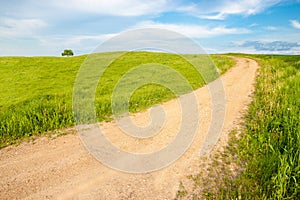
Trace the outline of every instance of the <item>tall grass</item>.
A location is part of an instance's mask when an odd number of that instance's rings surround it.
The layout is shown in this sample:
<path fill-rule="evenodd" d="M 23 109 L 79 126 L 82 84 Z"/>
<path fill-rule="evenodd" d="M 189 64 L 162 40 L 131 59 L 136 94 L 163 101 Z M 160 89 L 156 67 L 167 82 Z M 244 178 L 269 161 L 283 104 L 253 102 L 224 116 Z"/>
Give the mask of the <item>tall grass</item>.
<path fill-rule="evenodd" d="M 0 147 L 7 145 L 22 137 L 24 137 L 43 133 L 49 130 L 59 129 L 64 127 L 73 125 L 73 118 L 71 110 L 71 106 L 70 102 L 65 101 L 69 98 L 62 96 L 47 95 L 43 96 L 39 96 L 29 100 L 13 105 L 9 106 L 6 110 L 0 113 L 0 119 L 1 123 L 0 128 Z"/>
<path fill-rule="evenodd" d="M 239 141 L 238 153 L 245 168 L 242 174 L 236 179 L 229 184 L 230 186 L 222 190 L 222 198 L 260 199 L 300 199 L 300 96 L 300 56 L 275 56 L 257 55 L 249 57 L 257 59 L 261 67 L 260 74 L 257 78 L 256 89 L 253 101 L 245 120 L 245 128 L 242 140 Z"/>
<path fill-rule="evenodd" d="M 1 89 L 0 94 L 0 148 L 10 144 L 21 138 L 33 135 L 42 134 L 47 131 L 58 129 L 74 125 L 74 118 L 72 112 L 72 94 L 74 82 L 78 71 L 82 63 L 88 56 L 81 56 L 77 57 L 62 58 L 52 57 L 0 57 L 0 85 Z M 138 65 L 145 63 L 158 63 L 169 66 L 176 71 L 183 75 L 189 82 L 193 89 L 199 88 L 205 84 L 205 80 L 201 77 L 194 67 L 180 56 L 172 54 L 139 52 L 134 52 L 125 54 L 112 63 L 107 69 L 100 80 L 96 91 L 95 104 L 97 115 L 99 121 L 109 119 L 111 113 L 111 97 L 113 88 L 120 78 L 129 70 Z M 156 85 L 147 85 L 135 91 L 130 100 L 129 111 L 134 112 L 175 97 L 175 95 L 168 89 L 164 87 Z M 229 58 L 219 55 L 214 55 L 213 59 L 223 74 L 234 62 Z M 205 72 L 211 73 L 211 80 L 217 78 L 209 70 L 210 63 L 205 63 L 201 62 L 202 55 L 187 55 Z M 113 53 L 105 53 L 100 55 L 105 59 L 115 55 Z M 134 84 L 131 79 L 128 84 Z M 168 79 L 168 74 L 163 75 Z"/>
<path fill-rule="evenodd" d="M 47 131 L 73 125 L 72 106 L 71 102 L 72 98 L 72 91 L 75 77 L 80 66 L 87 56 L 80 56 L 71 58 L 45 57 L 0 57 L 0 144 L 0 148 L 10 144 L 21 138 L 29 136 L 43 133 Z"/>

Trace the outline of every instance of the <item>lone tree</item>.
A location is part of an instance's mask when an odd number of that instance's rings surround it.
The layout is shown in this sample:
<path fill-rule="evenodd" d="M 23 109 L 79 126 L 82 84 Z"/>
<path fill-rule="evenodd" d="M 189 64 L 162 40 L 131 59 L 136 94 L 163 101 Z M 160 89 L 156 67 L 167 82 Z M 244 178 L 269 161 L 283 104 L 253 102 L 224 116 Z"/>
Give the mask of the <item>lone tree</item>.
<path fill-rule="evenodd" d="M 70 49 L 65 49 L 63 53 L 62 51 L 62 56 L 73 56 L 74 54 L 72 50 Z"/>

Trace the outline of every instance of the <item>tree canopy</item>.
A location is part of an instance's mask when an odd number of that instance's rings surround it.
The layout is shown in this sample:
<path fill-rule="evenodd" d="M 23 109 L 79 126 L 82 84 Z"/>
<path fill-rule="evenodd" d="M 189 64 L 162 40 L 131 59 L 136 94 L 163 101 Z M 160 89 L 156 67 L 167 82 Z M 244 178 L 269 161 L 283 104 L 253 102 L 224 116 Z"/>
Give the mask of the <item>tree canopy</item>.
<path fill-rule="evenodd" d="M 72 50 L 70 49 L 65 49 L 63 53 L 62 51 L 62 56 L 73 56 L 74 54 Z"/>

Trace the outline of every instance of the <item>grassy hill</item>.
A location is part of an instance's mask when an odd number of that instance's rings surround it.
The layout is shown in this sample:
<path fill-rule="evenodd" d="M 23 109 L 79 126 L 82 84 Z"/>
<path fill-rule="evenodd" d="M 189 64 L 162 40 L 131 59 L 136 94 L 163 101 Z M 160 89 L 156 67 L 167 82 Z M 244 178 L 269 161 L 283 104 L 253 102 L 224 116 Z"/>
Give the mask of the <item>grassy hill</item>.
<path fill-rule="evenodd" d="M 8 145 L 21 138 L 33 135 L 45 133 L 47 131 L 75 125 L 72 110 L 72 96 L 73 88 L 76 76 L 80 67 L 87 57 L 87 55 L 83 56 L 69 57 L 65 58 L 61 57 L 0 57 L 0 85 L 1 89 L 0 94 L 0 147 Z M 124 54 L 109 65 L 98 84 L 95 100 L 95 104 L 97 115 L 99 121 L 108 120 L 111 115 L 111 97 L 113 88 L 121 77 L 128 71 L 139 65 L 150 63 L 157 63 L 168 66 L 183 75 L 194 89 L 198 88 L 204 85 L 207 80 L 203 79 L 192 65 L 179 55 L 162 53 L 138 52 L 132 52 Z M 168 100 L 176 96 L 167 88 L 155 84 L 151 84 L 136 90 L 130 100 L 129 111 L 134 112 L 149 107 L 160 102 Z M 218 76 L 211 70 L 208 56 L 203 60 L 203 55 L 186 55 L 190 61 L 205 73 L 211 73 L 208 79 L 213 80 Z M 212 58 L 222 74 L 235 63 L 230 58 L 220 55 L 213 55 Z M 119 53 L 103 53 L 97 58 L 99 63 L 104 60 L 114 56 Z M 167 81 L 169 74 L 162 74 Z M 135 84 L 132 80 L 127 84 Z M 182 93 L 190 92 L 183 90 Z"/>
<path fill-rule="evenodd" d="M 229 147 L 230 153 L 227 158 L 238 158 L 234 162 L 242 168 L 242 172 L 233 178 L 224 176 L 224 180 L 214 180 L 221 183 L 218 193 L 211 193 L 208 187 L 207 199 L 298 199 L 300 194 L 300 108 L 300 56 L 248 55 L 233 54 L 237 56 L 249 57 L 258 61 L 261 67 L 257 80 L 255 93 L 247 115 L 246 114 L 244 126 L 239 140 L 234 140 L 234 144 Z M 28 136 L 42 134 L 49 130 L 53 130 L 75 125 L 72 110 L 72 100 L 73 88 L 77 73 L 87 56 L 65 58 L 51 57 L 0 57 L 0 148 Z M 95 104 L 98 121 L 109 120 L 111 115 L 111 98 L 114 87 L 125 74 L 136 66 L 148 63 L 157 63 L 168 66 L 186 78 L 193 89 L 203 86 L 207 82 L 215 79 L 219 76 L 211 70 L 209 62 L 203 62 L 203 55 L 188 55 L 189 60 L 197 66 L 196 68 L 178 55 L 170 54 L 142 52 L 131 52 L 123 55 L 110 64 L 99 81 L 96 89 Z M 137 89 L 130 98 L 129 111 L 135 112 L 175 97 L 176 95 L 166 88 L 155 84 L 150 84 Z M 222 74 L 235 63 L 229 57 L 222 55 L 212 55 L 212 59 Z M 127 80 L 127 84 L 132 85 L 150 74 L 147 70 L 140 77 L 137 73 L 134 79 Z M 167 71 L 160 71 L 160 76 L 168 82 L 174 80 Z M 109 58 L 116 56 L 115 53 L 105 53 L 98 56 L 104 61 Z M 205 79 L 198 74 L 197 67 L 206 75 Z M 189 89 L 182 89 L 181 93 L 189 92 Z"/>

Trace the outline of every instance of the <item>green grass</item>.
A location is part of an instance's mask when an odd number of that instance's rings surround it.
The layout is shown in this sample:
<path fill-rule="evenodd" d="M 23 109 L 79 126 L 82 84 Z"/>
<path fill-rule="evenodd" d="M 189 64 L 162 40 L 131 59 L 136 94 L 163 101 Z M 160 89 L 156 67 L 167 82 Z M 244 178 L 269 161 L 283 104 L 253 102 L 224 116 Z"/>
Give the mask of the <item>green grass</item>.
<path fill-rule="evenodd" d="M 250 153 L 245 157 L 253 161 L 248 164 L 248 168 L 245 172 L 248 178 L 253 177 L 254 184 L 257 189 L 252 188 L 258 195 L 264 198 L 281 199 L 294 199 L 300 196 L 300 124 L 300 64 L 300 56 L 257 56 L 262 67 L 261 72 L 261 76 L 258 77 L 257 88 L 254 101 L 251 106 L 249 113 L 246 119 L 247 127 L 247 136 L 243 142 L 249 149 L 245 151 Z M 256 159 L 250 159 L 251 157 Z"/>
<path fill-rule="evenodd" d="M 58 129 L 75 125 L 72 110 L 72 94 L 76 76 L 81 65 L 88 56 L 80 56 L 67 58 L 51 57 L 0 57 L 0 85 L 1 89 L 0 96 L 0 148 L 13 143 L 17 140 L 33 135 L 37 135 L 45 133 L 46 131 Z M 109 120 L 111 115 L 111 97 L 114 86 L 123 75 L 134 67 L 151 63 L 152 67 L 160 66 L 152 63 L 159 63 L 162 66 L 168 66 L 186 78 L 191 88 L 183 87 L 176 78 L 176 73 L 172 76 L 171 70 L 165 70 L 155 71 L 147 70 L 143 72 L 144 77 L 154 72 L 159 74 L 161 78 L 166 84 L 171 83 L 176 86 L 179 90 L 177 95 L 168 89 L 156 84 L 151 84 L 138 88 L 131 97 L 129 103 L 129 111 L 134 112 L 141 110 L 189 91 L 201 87 L 207 82 L 214 80 L 218 76 L 212 68 L 208 58 L 201 55 L 184 55 L 196 68 L 179 55 L 161 53 L 133 52 L 124 54 L 116 53 L 105 53 L 90 57 L 86 63 L 96 62 L 102 64 L 114 57 L 119 57 L 115 61 L 111 63 L 100 79 L 96 88 L 95 105 L 98 121 Z M 212 58 L 218 67 L 222 74 L 235 63 L 232 60 L 222 55 L 213 55 Z M 139 76 L 139 73 L 135 73 L 133 78 L 128 78 L 125 83 L 131 85 L 139 81 L 143 80 L 143 76 Z M 94 69 L 94 76 L 83 78 L 96 80 L 99 69 Z M 205 75 L 204 78 L 200 76 L 198 70 Z"/>
<path fill-rule="evenodd" d="M 248 57 L 257 60 L 261 67 L 259 74 L 256 79 L 256 90 L 253 96 L 253 100 L 245 117 L 242 130 L 233 130 L 230 135 L 230 139 L 226 148 L 223 150 L 214 154 L 209 158 L 210 162 L 201 165 L 201 169 L 210 169 L 207 171 L 203 170 L 202 172 L 188 176 L 194 186 L 188 193 L 184 190 L 185 199 L 256 199 L 300 199 L 300 86 L 300 56 L 289 56 L 230 54 L 235 56 Z M 177 194 L 182 194 L 181 189 L 185 187 L 181 185 Z"/>
<path fill-rule="evenodd" d="M 0 85 L 1 89 L 0 102 L 0 109 L 23 102 L 36 96 L 43 95 L 60 95 L 71 94 L 73 88 L 74 78 L 81 64 L 87 56 L 80 56 L 78 57 L 67 58 L 51 57 L 0 57 L 0 75 L 1 80 Z"/>
<path fill-rule="evenodd" d="M 220 192 L 216 197 L 218 199 L 234 199 L 238 198 L 245 199 L 299 199 L 300 195 L 300 93 L 300 56 L 290 56 L 246 55 L 252 58 L 257 59 L 261 67 L 260 74 L 257 78 L 256 89 L 253 100 L 245 119 L 245 129 L 242 135 L 242 139 L 237 142 L 238 147 L 236 152 L 240 158 L 240 163 L 244 169 L 242 173 L 235 179 L 227 182 L 227 187 L 221 187 Z"/>

